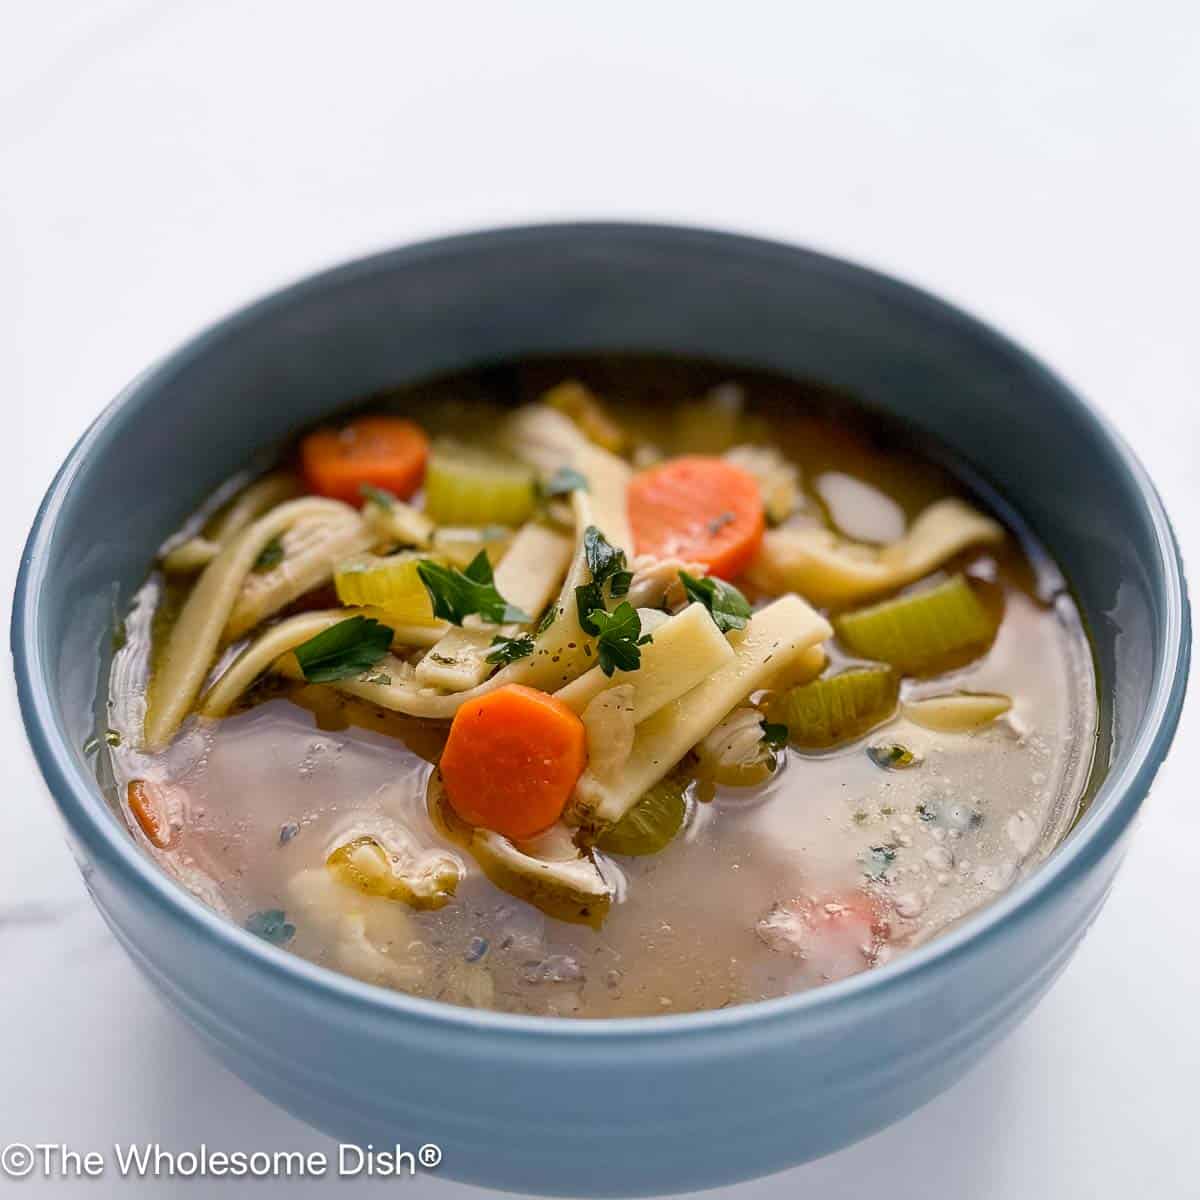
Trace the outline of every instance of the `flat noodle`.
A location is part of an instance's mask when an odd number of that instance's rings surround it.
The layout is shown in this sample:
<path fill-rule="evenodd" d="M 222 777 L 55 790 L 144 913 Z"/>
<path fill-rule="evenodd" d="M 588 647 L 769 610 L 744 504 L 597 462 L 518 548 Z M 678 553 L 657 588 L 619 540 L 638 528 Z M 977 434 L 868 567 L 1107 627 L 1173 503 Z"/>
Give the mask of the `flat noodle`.
<path fill-rule="evenodd" d="M 200 575 L 171 631 L 161 663 L 150 680 L 143 738 L 147 750 L 159 750 L 171 739 L 194 702 L 215 659 L 223 631 L 245 581 L 265 545 L 298 522 L 322 512 L 355 514 L 353 509 L 339 501 L 310 497 L 287 502 L 274 508 L 231 539 Z"/>
<path fill-rule="evenodd" d="M 301 490 L 300 480 L 291 471 L 276 471 L 263 476 L 248 486 L 214 519 L 210 535 L 213 540 L 221 545 L 227 544 L 230 539 L 278 504 L 296 497 Z"/>
<path fill-rule="evenodd" d="M 573 545 L 569 538 L 545 526 L 529 522 L 519 530 L 495 571 L 495 586 L 504 599 L 536 619 L 560 586 L 572 557 Z M 449 630 L 417 667 L 416 678 L 421 684 L 453 691 L 464 691 L 481 683 L 494 667 L 487 660 L 493 638 L 499 633 L 510 638 L 528 627 L 515 624 L 500 626 L 484 624 L 475 617 L 467 619 L 473 624 Z"/>
<path fill-rule="evenodd" d="M 208 536 L 193 537 L 176 546 L 163 557 L 162 564 L 165 571 L 180 573 L 196 571 L 208 564 L 233 537 L 257 518 L 278 504 L 295 496 L 300 490 L 299 480 L 291 472 L 279 471 L 270 473 L 252 483 L 237 494 L 222 513 L 213 520 Z"/>
<path fill-rule="evenodd" d="M 616 782 L 582 779 L 566 815 L 568 823 L 582 827 L 588 837 L 622 818 L 648 789 L 667 775 L 685 754 L 752 693 L 771 684 L 779 675 L 793 669 L 809 650 L 832 635 L 830 624 L 797 596 L 787 594 L 757 612 L 744 630 L 728 635 L 735 652 L 733 660 L 638 726 L 631 754 Z"/>
<path fill-rule="evenodd" d="M 223 717 L 239 698 L 279 657 L 346 618 L 347 610 L 326 610 L 297 615 L 272 627 L 241 653 L 202 697 L 199 707 L 201 715 L 209 717 Z"/>
<path fill-rule="evenodd" d="M 289 652 L 325 630 L 355 616 L 373 618 L 393 629 L 393 646 L 403 647 L 423 644 L 422 639 L 439 636 L 445 628 L 396 625 L 383 610 L 367 607 L 346 607 L 304 613 L 282 621 L 265 632 L 238 656 L 202 697 L 199 708 L 201 714 L 208 717 L 223 717 L 240 697 L 265 671 L 274 670 L 298 679 L 304 678 L 295 659 Z M 365 674 L 372 677 L 393 679 L 411 675 L 411 666 L 389 655 L 386 661 Z M 367 699 L 373 698 L 372 688 L 379 684 L 368 684 L 360 694 Z M 280 662 L 285 657 L 291 661 Z"/>
<path fill-rule="evenodd" d="M 283 558 L 278 564 L 266 571 L 253 571 L 245 579 L 223 633 L 225 642 L 233 642 L 300 597 L 331 580 L 338 565 L 368 549 L 378 538 L 375 530 L 350 509 L 349 513 L 317 514 L 296 523 L 281 536 Z"/>
<path fill-rule="evenodd" d="M 517 409 L 508 420 L 505 432 L 506 441 L 513 452 L 548 477 L 563 466 L 575 469 L 587 479 L 593 506 L 593 520 L 612 544 L 624 548 L 629 556 L 633 556 L 633 538 L 627 515 L 626 494 L 632 471 L 623 460 L 590 442 L 567 416 L 541 403 Z"/>
<path fill-rule="evenodd" d="M 848 541 L 825 529 L 780 529 L 766 532 L 761 551 L 746 575 L 755 586 L 769 592 L 795 591 L 819 604 L 846 604 L 914 582 L 973 544 L 994 544 L 1004 539 L 1003 527 L 959 499 L 949 498 L 931 504 L 915 520 L 905 536 L 881 549 Z"/>
<path fill-rule="evenodd" d="M 388 685 L 367 684 L 357 680 L 337 681 L 329 686 L 363 697 L 380 706 L 414 716 L 432 719 L 450 719 L 467 701 L 509 683 L 518 683 L 552 693 L 580 676 L 596 662 L 595 641 L 579 624 L 574 588 L 589 581 L 590 576 L 583 545 L 583 530 L 595 524 L 608 536 L 591 492 L 580 489 L 570 494 L 576 529 L 575 553 L 554 606 L 556 618 L 535 640 L 533 653 L 505 667 L 483 683 L 464 692 L 450 693 L 422 685 L 415 679 L 394 680 Z M 378 669 L 385 674 L 390 673 L 382 663 Z M 275 669 L 287 670 L 286 660 Z M 612 491 L 611 482 L 605 489 Z"/>
<path fill-rule="evenodd" d="M 632 688 L 631 706 L 635 723 L 642 723 L 667 704 L 683 695 L 734 658 L 734 652 L 728 640 L 718 629 L 704 605 L 694 602 L 677 615 L 664 621 L 653 633 L 653 641 L 642 647 L 640 668 L 634 672 L 617 672 L 608 677 L 597 666 L 554 694 L 578 714 L 582 714 L 597 696 L 609 689 L 624 685 Z"/>

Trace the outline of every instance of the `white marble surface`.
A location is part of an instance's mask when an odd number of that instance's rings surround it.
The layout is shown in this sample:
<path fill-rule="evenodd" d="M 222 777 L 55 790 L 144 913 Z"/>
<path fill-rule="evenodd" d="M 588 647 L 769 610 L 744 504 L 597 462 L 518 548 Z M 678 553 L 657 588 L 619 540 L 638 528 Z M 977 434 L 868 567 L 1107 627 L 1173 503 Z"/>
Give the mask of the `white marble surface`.
<path fill-rule="evenodd" d="M 378 247 L 444 230 L 575 215 L 646 217 L 722 225 L 799 241 L 889 268 L 963 303 L 1041 352 L 1113 418 L 1152 469 L 1194 562 L 1200 547 L 1200 357 L 1196 350 L 1200 133 L 1200 8 L 1191 3 L 1058 3 L 829 5 L 567 4 L 419 5 L 49 0 L 7 8 L 0 48 L 0 387 L 10 456 L 0 477 L 3 586 L 10 589 L 21 540 L 52 471 L 89 419 L 148 360 L 233 305 L 310 269 Z M 1200 1057 L 1195 883 L 1200 814 L 1188 771 L 1199 728 L 1193 703 L 1107 910 L 1051 997 L 986 1064 L 940 1101 L 877 1137 L 817 1164 L 726 1192 L 740 1200 L 786 1196 L 1094 1200 L 1196 1195 L 1195 1073 Z M 82 1151 L 131 1140 L 237 1149 L 320 1148 L 328 1145 L 209 1061 L 145 987 L 87 901 L 18 725 L 11 681 L 3 687 L 0 828 L 0 1141 L 65 1142 Z M 113 1196 L 127 1189 L 111 1172 L 102 1181 L 24 1183 L 63 1196 Z M 146 1194 L 239 1194 L 238 1185 L 158 1183 Z M 438 1200 L 482 1193 L 425 1177 L 405 1187 Z M 260 1183 L 254 1194 L 303 1193 L 307 1185 Z M 395 1184 L 374 1182 L 355 1194 L 382 1195 Z"/>

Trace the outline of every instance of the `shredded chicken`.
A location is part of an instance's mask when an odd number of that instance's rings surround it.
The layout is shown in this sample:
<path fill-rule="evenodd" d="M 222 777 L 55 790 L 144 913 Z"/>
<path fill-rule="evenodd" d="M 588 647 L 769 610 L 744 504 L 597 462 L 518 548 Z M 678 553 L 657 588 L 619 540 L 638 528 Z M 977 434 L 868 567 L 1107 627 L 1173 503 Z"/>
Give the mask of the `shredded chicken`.
<path fill-rule="evenodd" d="M 587 734 L 588 756 L 588 770 L 599 779 L 614 779 L 627 761 L 632 750 L 636 725 L 634 700 L 635 690 L 633 684 L 623 684 L 601 692 L 590 701 L 581 716 Z"/>
<path fill-rule="evenodd" d="M 799 507 L 801 501 L 799 469 L 773 447 L 741 445 L 728 450 L 724 458 L 753 476 L 758 484 L 768 521 L 776 525 L 782 523 Z"/>
<path fill-rule="evenodd" d="M 698 578 L 708 572 L 703 564 L 688 562 L 675 558 L 657 558 L 651 555 L 638 555 L 632 562 L 633 577 L 626 599 L 636 608 L 654 608 L 665 607 L 674 613 L 689 603 L 678 574 L 682 570 Z"/>

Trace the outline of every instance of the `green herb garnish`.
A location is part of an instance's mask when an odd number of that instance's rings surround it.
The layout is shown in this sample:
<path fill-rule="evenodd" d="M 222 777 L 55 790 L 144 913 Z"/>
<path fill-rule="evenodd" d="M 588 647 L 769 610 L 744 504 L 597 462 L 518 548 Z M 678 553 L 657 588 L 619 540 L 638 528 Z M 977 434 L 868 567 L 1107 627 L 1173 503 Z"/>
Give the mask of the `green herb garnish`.
<path fill-rule="evenodd" d="M 366 500 L 372 502 L 386 510 L 390 510 L 398 499 L 389 491 L 365 483 L 360 485 L 359 490 L 360 495 Z"/>
<path fill-rule="evenodd" d="M 593 581 L 597 584 L 602 584 L 612 575 L 617 572 L 622 572 L 627 568 L 625 552 L 609 543 L 600 530 L 594 526 L 589 526 L 585 529 L 583 541 L 585 556 Z"/>
<path fill-rule="evenodd" d="M 539 637 L 547 631 L 553 624 L 559 615 L 559 610 L 556 604 L 552 603 L 544 612 L 535 630 L 535 637 Z"/>
<path fill-rule="evenodd" d="M 984 819 L 982 813 L 961 803 L 946 804 L 936 799 L 917 803 L 916 813 L 922 821 L 935 823 L 957 833 L 964 833 L 979 827 Z"/>
<path fill-rule="evenodd" d="M 393 639 L 393 630 L 374 619 L 359 615 L 348 618 L 332 626 L 295 648 L 294 652 L 305 679 L 313 683 L 325 683 L 360 675 L 369 670 L 387 653 Z"/>
<path fill-rule="evenodd" d="M 896 849 L 890 846 L 883 845 L 870 847 L 859 855 L 859 861 L 868 877 L 875 879 L 882 879 L 894 863 L 896 856 Z"/>
<path fill-rule="evenodd" d="M 574 468 L 564 466 L 555 471 L 549 480 L 542 484 L 540 489 L 543 497 L 548 499 L 566 495 L 575 490 L 589 490 L 588 479 Z"/>
<path fill-rule="evenodd" d="M 774 723 L 763 720 L 760 724 L 763 732 L 762 736 L 764 742 L 773 749 L 781 749 L 787 744 L 789 736 L 789 729 L 787 725 L 779 723 Z"/>
<path fill-rule="evenodd" d="M 296 932 L 296 927 L 287 921 L 285 912 L 281 908 L 254 912 L 245 920 L 244 927 L 250 932 L 277 946 L 281 946 L 291 941 Z"/>
<path fill-rule="evenodd" d="M 641 621 L 636 609 L 626 601 L 622 601 L 611 614 L 602 609 L 594 609 L 588 615 L 598 632 L 597 650 L 600 667 L 606 676 L 612 676 L 615 670 L 627 672 L 637 670 L 640 666 L 641 656 L 640 647 L 651 642 L 653 637 L 641 633 Z"/>
<path fill-rule="evenodd" d="M 278 565 L 284 558 L 284 550 L 280 536 L 276 534 L 263 548 L 253 564 L 253 570 L 257 572 L 264 572 Z"/>
<path fill-rule="evenodd" d="M 527 632 L 511 638 L 498 635 L 493 640 L 491 644 L 493 648 L 486 658 L 486 662 L 500 665 L 507 665 L 531 654 L 534 649 L 534 640 Z"/>
<path fill-rule="evenodd" d="M 595 636 L 602 628 L 592 620 L 592 613 L 605 610 L 604 585 L 608 584 L 609 595 L 614 598 L 628 594 L 633 572 L 628 571 L 625 552 L 609 543 L 600 530 L 593 525 L 585 529 L 583 540 L 585 558 L 592 577 L 591 581 L 575 589 L 580 623 L 586 632 Z"/>
<path fill-rule="evenodd" d="M 511 623 L 528 623 L 531 618 L 521 609 L 508 603 L 495 588 L 492 567 L 486 551 L 481 550 L 463 571 L 422 559 L 417 566 L 418 573 L 430 596 L 435 615 L 460 626 L 467 615 L 477 614 L 485 621 L 496 624 Z"/>
<path fill-rule="evenodd" d="M 122 745 L 122 735 L 117 731 L 108 727 L 102 735 L 93 735 L 86 740 L 82 748 L 84 754 L 89 755 L 95 752 L 102 743 L 113 748 Z"/>
<path fill-rule="evenodd" d="M 600 627 L 591 620 L 591 614 L 596 611 L 605 611 L 605 605 L 602 588 L 600 584 L 593 582 L 575 587 L 575 593 L 577 610 L 579 622 L 584 631 L 593 636 L 600 632 Z"/>
<path fill-rule="evenodd" d="M 735 586 L 713 577 L 697 578 L 684 571 L 680 571 L 679 576 L 687 597 L 690 601 L 702 603 L 710 613 L 719 630 L 724 633 L 745 628 L 751 615 L 751 608 L 744 595 Z"/>
<path fill-rule="evenodd" d="M 913 751 L 902 745 L 882 743 L 868 746 L 866 752 L 869 758 L 877 767 L 887 770 L 905 769 L 917 764 L 919 760 Z"/>

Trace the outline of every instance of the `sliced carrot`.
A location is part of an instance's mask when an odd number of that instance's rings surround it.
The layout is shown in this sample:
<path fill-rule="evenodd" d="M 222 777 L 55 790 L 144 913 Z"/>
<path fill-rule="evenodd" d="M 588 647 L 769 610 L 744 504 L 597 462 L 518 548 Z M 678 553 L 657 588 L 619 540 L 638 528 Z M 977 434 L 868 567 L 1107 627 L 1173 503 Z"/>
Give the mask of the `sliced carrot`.
<path fill-rule="evenodd" d="M 565 704 L 551 695 L 522 685 L 508 684 L 462 706 L 456 714 L 439 764 L 448 800 L 457 815 L 470 825 L 487 828 L 513 839 L 530 838 L 557 822 L 586 764 L 586 734 L 580 718 Z"/>
<path fill-rule="evenodd" d="M 159 849 L 168 849 L 174 839 L 174 833 L 168 812 L 168 804 L 162 788 L 148 780 L 134 779 L 127 784 L 127 801 L 130 811 L 141 830 L 152 844 Z"/>
<path fill-rule="evenodd" d="M 748 566 L 760 547 L 765 525 L 764 509 L 758 484 L 751 474 L 718 457 L 687 456 L 670 460 L 635 476 L 628 488 L 628 510 L 637 553 L 676 558 L 704 564 L 711 574 L 732 580 Z"/>
<path fill-rule="evenodd" d="M 302 470 L 310 491 L 358 505 L 362 502 L 361 488 L 365 485 L 387 490 L 402 499 L 407 499 L 418 489 L 423 481 L 428 450 L 428 440 L 423 430 L 412 421 L 388 415 L 373 415 L 358 418 L 339 429 L 320 429 L 304 437 L 300 450 Z"/>
<path fill-rule="evenodd" d="M 855 974 L 877 962 L 881 951 L 890 934 L 889 924 L 881 903 L 861 890 L 834 894 L 813 900 L 809 916 L 810 932 L 804 944 L 805 968 L 821 980 L 841 979 Z"/>
<path fill-rule="evenodd" d="M 832 925 L 858 929 L 868 935 L 865 940 L 885 941 L 890 935 L 890 926 L 886 913 L 886 908 L 880 899 L 863 890 L 851 890 L 823 897 L 814 905 L 819 917 Z"/>

